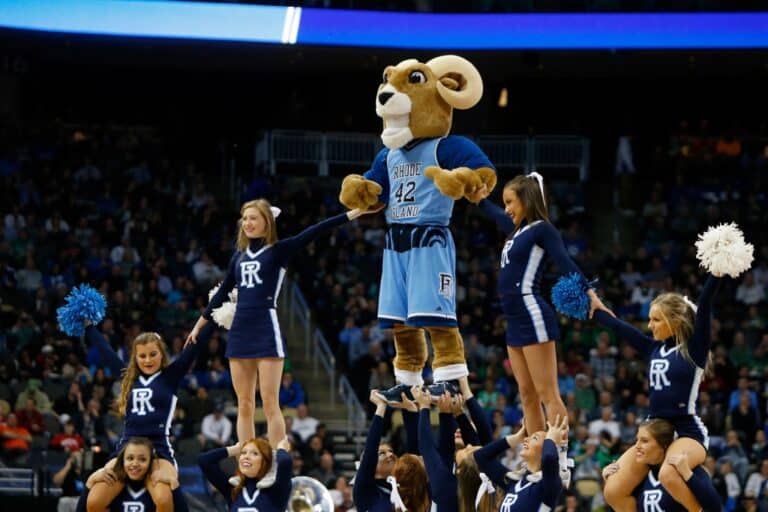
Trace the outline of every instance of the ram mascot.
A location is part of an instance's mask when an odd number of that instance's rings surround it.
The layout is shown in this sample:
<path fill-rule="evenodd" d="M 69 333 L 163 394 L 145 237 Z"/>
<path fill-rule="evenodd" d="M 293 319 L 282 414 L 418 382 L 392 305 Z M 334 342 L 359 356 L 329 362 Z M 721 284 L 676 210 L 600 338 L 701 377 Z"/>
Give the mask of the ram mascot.
<path fill-rule="evenodd" d="M 425 331 L 429 333 L 434 352 L 433 371 L 434 383 L 428 387 L 433 396 L 459 392 L 456 380 L 468 374 L 456 313 L 455 246 L 449 225 L 455 200 L 465 198 L 475 203 L 487 196 L 496 185 L 496 172 L 490 161 L 477 145 L 465 137 L 449 135 L 454 109 L 470 109 L 481 99 L 483 89 L 482 78 L 473 64 L 458 56 L 444 55 L 423 63 L 410 59 L 386 68 L 376 96 L 376 114 L 383 119 L 382 140 L 385 146 L 376 156 L 370 169 L 363 175 L 352 174 L 345 177 L 341 187 L 340 202 L 349 208 L 370 208 L 384 203 L 387 225 L 379 299 L 378 317 L 382 328 L 393 328 L 396 352 L 394 363 L 397 386 L 380 392 L 390 405 L 400 406 L 402 393 L 410 397 L 409 387 L 423 384 L 422 372 L 428 358 Z"/>

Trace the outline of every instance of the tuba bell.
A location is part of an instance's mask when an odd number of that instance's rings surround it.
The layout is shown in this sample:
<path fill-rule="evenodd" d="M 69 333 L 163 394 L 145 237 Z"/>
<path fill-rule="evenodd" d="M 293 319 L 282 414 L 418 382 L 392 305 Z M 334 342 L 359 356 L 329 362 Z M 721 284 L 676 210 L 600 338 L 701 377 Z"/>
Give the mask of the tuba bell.
<path fill-rule="evenodd" d="M 290 495 L 286 512 L 334 512 L 335 506 L 329 490 L 320 482 L 313 478 L 305 476 L 299 476 L 291 478 L 292 485 Z"/>

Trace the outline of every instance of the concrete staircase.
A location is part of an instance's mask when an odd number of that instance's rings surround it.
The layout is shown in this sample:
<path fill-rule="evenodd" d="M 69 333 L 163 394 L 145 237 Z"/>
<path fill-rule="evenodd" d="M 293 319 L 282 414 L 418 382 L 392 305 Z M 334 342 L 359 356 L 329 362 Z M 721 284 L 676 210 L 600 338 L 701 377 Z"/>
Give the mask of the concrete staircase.
<path fill-rule="evenodd" d="M 290 360 L 294 377 L 303 387 L 307 394 L 310 414 L 325 424 L 334 445 L 334 457 L 341 473 L 350 479 L 354 476 L 355 470 L 354 462 L 358 459 L 365 441 L 365 436 L 347 435 L 348 413 L 347 407 L 338 395 L 338 376 L 334 374 L 336 385 L 332 390 L 336 394 L 334 405 L 331 405 L 331 382 L 328 374 L 319 362 L 315 363 L 313 353 L 308 358 L 306 352 L 304 327 L 297 323 L 291 328 L 287 307 L 281 307 L 279 313 L 281 324 L 286 341 L 287 354 Z M 314 332 L 314 324 L 309 332 Z M 316 363 L 317 371 L 313 370 Z"/>

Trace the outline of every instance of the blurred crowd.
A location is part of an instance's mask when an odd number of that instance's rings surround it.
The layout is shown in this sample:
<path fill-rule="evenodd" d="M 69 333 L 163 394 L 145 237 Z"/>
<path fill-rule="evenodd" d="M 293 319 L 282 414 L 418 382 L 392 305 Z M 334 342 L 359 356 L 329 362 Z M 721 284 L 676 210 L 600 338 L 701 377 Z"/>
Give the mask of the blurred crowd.
<path fill-rule="evenodd" d="M 284 237 L 339 211 L 337 180 L 255 177 L 236 200 L 227 199 L 215 170 L 171 147 L 154 130 L 113 126 L 69 127 L 56 125 L 47 129 L 3 126 L 0 166 L 0 436 L 4 464 L 28 465 L 35 449 L 74 451 L 93 446 L 110 452 L 123 424 L 112 404 L 119 378 L 100 366 L 99 353 L 57 330 L 55 311 L 72 285 L 88 281 L 108 298 L 108 316 L 100 328 L 124 360 L 132 339 L 143 330 L 161 331 L 174 358 L 181 351 L 184 337 L 206 303 L 209 289 L 221 279 L 232 251 L 239 201 L 264 196 L 283 209 L 277 232 Z M 695 298 L 705 277 L 698 267 L 693 246 L 697 233 L 718 222 L 737 221 L 755 247 L 756 264 L 742 278 L 726 281 L 716 300 L 713 328 L 715 373 L 703 381 L 699 412 L 712 437 L 710 466 L 725 502 L 735 511 L 764 499 L 768 471 L 765 420 L 768 415 L 768 250 L 764 139 L 721 135 L 712 127 L 705 136 L 691 134 L 685 123 L 655 155 L 653 171 L 636 166 L 623 175 L 633 193 L 618 212 L 585 203 L 587 183 L 548 182 L 552 219 L 561 232 L 568 251 L 587 276 L 599 278 L 598 289 L 620 317 L 644 326 L 650 302 L 660 292 L 676 290 Z M 309 246 L 293 272 L 337 358 L 338 370 L 346 374 L 364 405 L 369 389 L 393 386 L 391 333 L 378 327 L 376 316 L 381 254 L 386 226 L 381 215 L 345 225 Z M 594 324 L 561 319 L 562 339 L 558 345 L 560 387 L 571 415 L 571 456 L 575 457 L 574 481 L 599 482 L 601 469 L 633 442 L 638 421 L 647 415 L 646 365 L 626 343 Z M 501 236 L 475 205 L 457 202 L 452 224 L 457 245 L 457 290 L 459 321 L 473 385 L 499 436 L 514 430 L 522 417 L 504 346 L 505 327 L 495 292 Z M 172 434 L 185 453 L 228 444 L 232 436 L 233 395 L 224 350 L 227 332 L 219 331 L 198 360 L 181 393 Z M 289 424 L 296 446 L 295 473 L 312 475 L 329 485 L 341 510 L 352 507 L 347 480 L 342 476 L 331 436 L 309 410 L 305 383 L 295 381 L 287 360 L 280 405 L 291 410 Z M 577 501 L 600 507 L 599 487 L 580 486 Z M 597 228 L 597 215 L 608 215 L 619 229 L 620 239 Z M 550 267 L 545 278 L 550 286 L 559 275 Z M 712 178 L 719 173 L 730 181 L 717 187 Z M 514 174 L 502 169 L 501 184 Z"/>

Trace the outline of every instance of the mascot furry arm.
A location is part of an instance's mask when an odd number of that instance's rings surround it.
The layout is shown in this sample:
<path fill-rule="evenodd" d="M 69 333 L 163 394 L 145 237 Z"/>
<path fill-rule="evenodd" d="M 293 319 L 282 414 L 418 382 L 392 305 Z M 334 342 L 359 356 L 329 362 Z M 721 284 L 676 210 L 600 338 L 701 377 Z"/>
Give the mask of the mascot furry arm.
<path fill-rule="evenodd" d="M 381 136 L 386 147 L 377 155 L 372 168 L 365 176 L 350 173 L 343 181 L 339 198 L 345 207 L 367 209 L 382 201 L 387 202 L 389 184 L 386 173 L 376 172 L 377 167 L 386 167 L 387 151 L 409 146 L 412 141 L 447 136 L 451 128 L 453 109 L 469 109 L 479 101 L 484 89 L 479 71 L 468 61 L 453 54 L 435 58 L 423 64 L 411 58 L 385 69 L 382 83 L 377 90 L 376 113 L 384 120 L 384 129 Z M 424 168 L 424 175 L 433 181 L 441 193 L 456 200 L 463 197 L 476 202 L 489 194 L 496 185 L 496 172 L 481 160 L 476 159 L 475 145 L 464 137 L 454 137 L 446 151 L 439 149 L 438 160 L 456 164 L 450 169 L 431 166 Z"/>

